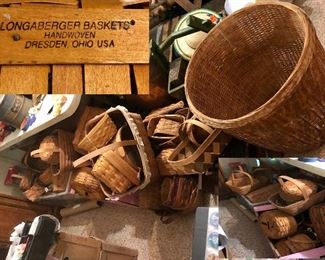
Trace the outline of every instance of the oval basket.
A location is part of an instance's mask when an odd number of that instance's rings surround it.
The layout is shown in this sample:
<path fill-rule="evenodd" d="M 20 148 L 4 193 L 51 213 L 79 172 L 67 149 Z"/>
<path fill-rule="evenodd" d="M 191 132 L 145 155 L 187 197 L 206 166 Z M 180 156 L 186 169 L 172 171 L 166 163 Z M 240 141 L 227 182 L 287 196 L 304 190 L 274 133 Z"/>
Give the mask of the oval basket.
<path fill-rule="evenodd" d="M 259 222 L 263 232 L 268 238 L 275 239 L 279 239 L 295 234 L 297 231 L 298 225 L 294 217 L 291 216 L 279 210 L 271 210 L 262 213 L 259 218 Z"/>
<path fill-rule="evenodd" d="M 264 2 L 246 7 L 228 17 L 210 31 L 206 39 L 201 43 L 190 61 L 186 74 L 185 85 L 186 98 L 192 112 L 202 121 L 248 142 L 276 151 L 294 153 L 314 150 L 320 147 L 325 141 L 324 127 L 325 115 L 325 90 L 324 86 L 325 78 L 325 52 L 316 35 L 314 27 L 305 13 L 294 4 L 275 2 Z"/>
<path fill-rule="evenodd" d="M 321 240 L 324 245 L 325 243 L 325 203 L 323 203 L 314 206 L 310 208 L 309 213 L 310 218 L 314 229 L 316 233 L 319 240 Z"/>

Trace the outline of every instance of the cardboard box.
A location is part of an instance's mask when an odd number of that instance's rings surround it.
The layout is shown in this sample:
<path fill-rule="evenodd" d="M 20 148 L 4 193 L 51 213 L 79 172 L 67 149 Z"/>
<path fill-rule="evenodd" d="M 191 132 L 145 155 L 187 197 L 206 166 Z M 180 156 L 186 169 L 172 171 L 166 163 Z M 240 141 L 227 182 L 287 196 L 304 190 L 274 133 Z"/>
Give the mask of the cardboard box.
<path fill-rule="evenodd" d="M 93 237 L 88 237 L 78 236 L 70 234 L 64 233 L 60 233 L 58 242 L 53 254 L 53 256 L 60 260 L 66 260 L 64 259 L 75 260 L 136 260 L 138 255 L 138 251 L 124 247 L 112 245 Z"/>

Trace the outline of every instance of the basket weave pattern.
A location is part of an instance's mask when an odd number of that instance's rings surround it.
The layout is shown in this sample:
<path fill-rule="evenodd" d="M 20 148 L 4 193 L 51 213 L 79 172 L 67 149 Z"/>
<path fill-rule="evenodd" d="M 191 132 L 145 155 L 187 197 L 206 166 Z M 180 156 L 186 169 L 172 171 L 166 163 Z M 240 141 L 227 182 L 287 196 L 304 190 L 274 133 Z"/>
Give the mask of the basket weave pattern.
<path fill-rule="evenodd" d="M 310 208 L 309 213 L 310 218 L 314 229 L 318 237 L 320 241 L 321 240 L 324 245 L 325 243 L 325 203 L 321 204 L 319 204 Z"/>
<path fill-rule="evenodd" d="M 296 221 L 295 218 L 279 210 L 271 210 L 262 213 L 259 218 L 259 222 L 261 227 L 263 231 L 266 236 L 272 239 L 279 239 L 295 234 L 297 231 L 298 226 Z"/>
<path fill-rule="evenodd" d="M 106 158 L 104 153 L 103 155 L 99 157 L 94 166 L 92 170 L 92 174 L 96 177 L 114 192 L 117 193 L 122 193 L 127 191 L 132 185 L 132 183 L 113 166 L 110 163 Z"/>
<path fill-rule="evenodd" d="M 277 3 L 261 3 L 247 7 L 228 17 L 211 31 L 206 39 L 201 43 L 191 60 L 187 72 L 185 84 L 187 101 L 192 112 L 202 121 L 214 127 L 223 129 L 230 134 L 254 144 L 276 151 L 292 153 L 314 150 L 321 146 L 325 141 L 324 129 L 325 113 L 325 89 L 323 85 L 325 81 L 325 52 L 316 35 L 315 30 L 306 14 L 297 7 L 287 3 L 275 2 Z"/>
<path fill-rule="evenodd" d="M 291 253 L 295 253 L 308 250 L 316 247 L 318 243 L 317 241 L 311 239 L 308 235 L 301 233 L 302 234 L 297 234 L 293 236 L 288 238 L 286 241 L 287 246 L 290 248 Z"/>
<path fill-rule="evenodd" d="M 71 187 L 76 190 L 79 194 L 90 199 L 103 200 L 105 197 L 100 187 L 100 182 L 92 175 L 91 174 L 91 169 L 89 168 L 80 168 L 82 169 L 78 169 L 78 170 L 73 180 L 72 179 Z"/>
<path fill-rule="evenodd" d="M 102 117 L 98 123 L 91 129 L 89 133 L 84 136 L 84 137 L 78 145 L 79 149 L 81 149 L 90 152 L 102 147 L 109 141 L 113 138 L 117 131 L 116 125 L 115 124 L 108 115 L 107 113 L 104 113 Z"/>

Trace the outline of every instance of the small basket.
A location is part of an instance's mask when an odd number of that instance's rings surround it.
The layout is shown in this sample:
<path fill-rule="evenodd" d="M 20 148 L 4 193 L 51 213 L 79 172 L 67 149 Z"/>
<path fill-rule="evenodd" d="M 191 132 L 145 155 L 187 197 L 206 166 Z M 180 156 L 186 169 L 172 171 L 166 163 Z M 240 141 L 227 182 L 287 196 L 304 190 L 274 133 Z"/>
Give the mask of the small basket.
<path fill-rule="evenodd" d="M 242 195 L 245 195 L 259 187 L 259 180 L 253 177 L 248 173 L 241 169 L 237 171 L 233 173 L 232 173 L 228 181 L 226 181 L 226 184 L 233 192 L 238 193 Z"/>
<path fill-rule="evenodd" d="M 178 115 L 167 114 L 167 115 L 156 116 L 156 117 L 151 118 L 149 122 L 147 127 L 148 135 L 153 141 L 160 142 L 165 142 L 179 136 L 179 131 L 180 127 L 185 120 L 184 116 Z"/>
<path fill-rule="evenodd" d="M 267 237 L 273 239 L 281 239 L 292 235 L 296 233 L 297 231 L 298 225 L 294 217 L 290 216 L 290 215 L 279 210 L 271 210 L 262 213 L 259 218 L 259 222 L 262 229 L 262 230 Z"/>
<path fill-rule="evenodd" d="M 59 157 L 59 153 L 60 151 L 58 141 L 58 137 L 54 135 L 49 135 L 44 138 L 40 144 L 39 149 L 35 150 L 31 152 L 31 156 L 35 158 L 39 158 L 43 161 L 49 164 L 55 165 L 59 164 L 60 159 Z"/>
<path fill-rule="evenodd" d="M 314 206 L 310 208 L 309 213 L 310 218 L 312 223 L 313 228 L 315 231 L 319 240 L 325 245 L 325 203 L 323 203 Z"/>
<path fill-rule="evenodd" d="M 85 127 L 85 135 L 78 145 L 78 149 L 87 152 L 93 151 L 102 147 L 110 141 L 115 135 L 117 131 L 117 128 L 115 124 L 106 112 L 99 115 L 88 121 Z"/>
<path fill-rule="evenodd" d="M 168 106 L 157 109 L 150 112 L 149 115 L 147 115 L 143 121 L 144 123 L 148 123 L 151 119 L 165 114 L 169 114 L 177 110 L 185 108 L 184 107 L 184 102 L 182 101 L 180 101 L 174 104 L 168 105 Z"/>
<path fill-rule="evenodd" d="M 79 149 L 78 145 L 80 142 L 85 136 L 85 127 L 87 122 L 96 116 L 101 114 L 105 112 L 105 109 L 100 108 L 96 107 L 86 106 L 79 121 L 74 135 L 73 142 L 72 141 L 75 150 L 80 153 L 84 153 L 84 151 L 80 149 Z"/>
<path fill-rule="evenodd" d="M 286 243 L 291 252 L 291 253 L 295 253 L 304 251 L 316 248 L 320 241 L 314 240 L 309 236 L 308 235 L 303 233 L 300 233 L 288 238 L 286 241 Z"/>
<path fill-rule="evenodd" d="M 89 199 L 98 200 L 104 200 L 105 196 L 101 189 L 100 184 L 100 183 L 91 173 L 91 168 L 83 167 L 84 168 L 77 169 L 75 173 L 75 177 L 73 179 L 71 183 L 71 187 L 75 190 L 76 190 L 78 194 Z"/>
<path fill-rule="evenodd" d="M 174 176 L 170 177 L 164 177 L 161 188 L 161 198 L 163 206 L 176 210 L 190 210 L 195 208 L 197 204 L 198 198 L 198 176 Z"/>
<path fill-rule="evenodd" d="M 317 184 L 309 180 L 301 179 L 295 179 L 288 176 L 280 176 L 279 175 L 278 180 L 281 185 L 281 190 L 279 194 L 281 198 L 285 201 L 289 203 L 293 203 L 305 199 L 305 200 L 309 198 L 309 197 L 317 192 Z M 282 181 L 284 180 L 288 180 L 286 182 Z"/>
<path fill-rule="evenodd" d="M 92 174 L 96 177 L 115 193 L 123 193 L 127 191 L 131 186 L 140 184 L 140 180 L 138 178 L 138 171 L 133 168 L 116 153 L 117 152 L 109 151 L 100 156 L 96 162 L 92 170 Z M 124 171 L 121 167 L 121 163 L 128 169 Z"/>

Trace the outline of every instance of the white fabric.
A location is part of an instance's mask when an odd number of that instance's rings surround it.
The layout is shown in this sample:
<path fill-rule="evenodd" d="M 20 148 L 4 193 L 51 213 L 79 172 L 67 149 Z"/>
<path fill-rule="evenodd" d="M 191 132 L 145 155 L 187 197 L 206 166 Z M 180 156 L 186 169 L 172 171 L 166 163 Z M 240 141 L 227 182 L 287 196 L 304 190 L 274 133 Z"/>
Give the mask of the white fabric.
<path fill-rule="evenodd" d="M 255 3 L 255 0 L 226 0 L 225 3 L 225 10 L 228 15 L 230 15 L 235 12 L 245 7 L 250 4 Z"/>

